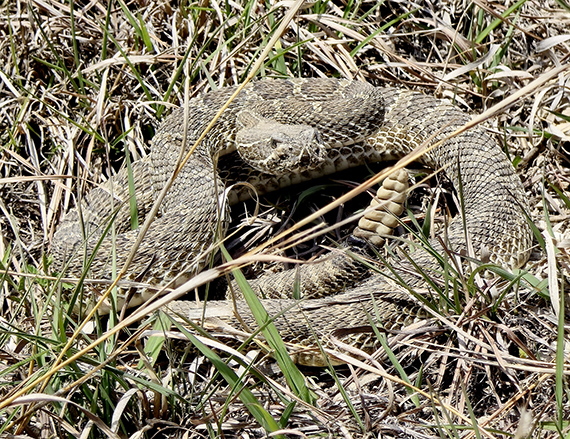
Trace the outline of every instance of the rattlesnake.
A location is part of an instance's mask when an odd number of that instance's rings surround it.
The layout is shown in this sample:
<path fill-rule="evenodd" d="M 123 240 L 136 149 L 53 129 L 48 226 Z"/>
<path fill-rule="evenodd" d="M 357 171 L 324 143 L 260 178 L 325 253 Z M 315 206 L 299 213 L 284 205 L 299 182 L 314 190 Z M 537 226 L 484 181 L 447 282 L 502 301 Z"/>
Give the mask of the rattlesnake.
<path fill-rule="evenodd" d="M 260 80 L 247 85 L 227 109 L 185 166 L 162 203 L 161 214 L 150 227 L 127 274 L 127 279 L 161 286 L 182 272 L 191 275 L 201 269 L 217 233 L 224 230 L 228 222 L 224 184 L 217 176 L 216 165 L 219 156 L 232 152 L 238 142 L 241 158 L 258 170 L 248 180 L 263 192 L 368 162 L 402 156 L 424 142 L 438 142 L 468 121 L 469 117 L 449 103 L 418 93 L 392 88 L 380 88 L 362 82 L 327 79 L 298 79 L 294 80 Z M 465 237 L 469 239 L 476 255 L 508 267 L 519 267 L 527 261 L 532 236 L 524 213 L 528 211 L 521 182 L 502 150 L 483 128 L 478 127 L 447 140 L 422 157 L 423 162 L 434 169 L 443 169 L 460 193 L 463 204 L 463 218 L 456 218 L 447 229 L 446 246 L 456 252 L 465 251 Z M 388 322 L 401 315 L 405 300 L 395 299 L 378 276 L 373 276 L 360 286 L 340 295 L 295 303 L 291 300 L 267 300 L 263 301 L 271 316 L 293 307 L 274 321 L 289 340 L 303 340 L 315 333 L 327 337 L 334 329 L 367 325 L 377 308 Z M 78 275 L 82 272 L 86 258 L 100 245 L 90 267 L 93 278 L 110 278 L 113 242 L 107 237 L 100 239 L 115 208 L 129 199 L 128 172 L 122 171 L 106 185 L 92 190 L 81 204 L 81 212 L 75 208 L 65 216 L 54 237 L 53 252 L 56 268 Z M 166 119 L 155 136 L 150 157 L 133 164 L 136 200 L 141 214 L 145 211 L 171 175 L 183 144 L 184 114 L 181 108 Z M 235 89 L 230 86 L 190 100 L 186 147 L 190 147 Z M 139 230 L 129 231 L 130 214 L 124 205 L 114 219 L 117 234 L 114 245 L 118 267 L 124 261 Z M 196 305 L 180 302 L 170 308 L 186 313 Z M 148 300 L 143 290 L 130 301 L 131 306 Z M 442 243 L 434 240 L 433 247 L 443 253 Z M 314 326 L 307 330 L 306 319 Z"/>

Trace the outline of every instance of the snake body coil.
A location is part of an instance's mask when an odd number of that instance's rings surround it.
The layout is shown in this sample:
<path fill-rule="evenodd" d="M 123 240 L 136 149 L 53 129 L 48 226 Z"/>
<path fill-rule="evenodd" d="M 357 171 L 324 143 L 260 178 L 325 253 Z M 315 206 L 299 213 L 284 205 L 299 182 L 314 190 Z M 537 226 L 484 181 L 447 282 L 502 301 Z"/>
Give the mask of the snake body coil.
<path fill-rule="evenodd" d="M 229 212 L 223 207 L 224 185 L 218 177 L 215 164 L 219 156 L 238 150 L 243 160 L 257 170 L 249 180 L 261 193 L 364 163 L 405 155 L 419 145 L 445 140 L 425 156 L 422 161 L 434 169 L 443 169 L 457 189 L 463 202 L 463 218 L 456 218 L 447 230 L 446 246 L 457 252 L 465 251 L 466 238 L 471 242 L 475 255 L 509 267 L 519 267 L 527 261 L 532 237 L 523 212 L 528 211 L 522 184 L 500 146 L 479 126 L 445 141 L 448 135 L 469 121 L 468 116 L 447 102 L 417 93 L 391 88 L 377 88 L 362 82 L 319 79 L 263 80 L 249 84 L 230 105 L 182 170 L 162 204 L 160 216 L 152 224 L 140 247 L 127 275 L 128 280 L 162 286 L 180 273 L 191 275 L 200 269 L 218 231 L 225 230 Z M 67 272 L 78 275 L 84 270 L 85 261 L 98 249 L 90 266 L 91 278 L 109 278 L 113 256 L 120 268 L 137 236 L 139 230 L 130 230 L 128 176 L 123 170 L 107 184 L 92 190 L 81 204 L 81 214 L 77 208 L 66 215 L 54 238 L 53 255 L 58 267 L 67 267 Z M 286 300 L 268 300 L 264 302 L 270 314 L 294 307 L 275 321 L 286 339 L 301 341 L 315 332 L 325 336 L 342 327 L 365 325 L 378 308 L 387 317 L 402 314 L 403 302 L 390 294 L 378 276 L 373 276 L 360 286 L 343 294 L 324 299 L 308 300 L 299 304 Z M 182 146 L 190 147 L 235 89 L 225 88 L 191 100 L 185 143 L 183 110 L 176 111 L 165 120 L 154 139 L 150 156 L 134 164 L 135 193 L 140 214 L 147 210 L 174 170 Z M 110 237 L 102 237 L 107 223 L 119 206 L 113 221 L 116 229 L 115 243 Z M 143 290 L 130 299 L 130 306 L 147 300 L 147 294 Z M 185 312 L 193 305 L 180 302 L 172 307 Z M 310 331 L 306 328 L 306 317 L 315 324 Z M 434 248 L 442 250 L 440 242 L 433 242 Z"/>

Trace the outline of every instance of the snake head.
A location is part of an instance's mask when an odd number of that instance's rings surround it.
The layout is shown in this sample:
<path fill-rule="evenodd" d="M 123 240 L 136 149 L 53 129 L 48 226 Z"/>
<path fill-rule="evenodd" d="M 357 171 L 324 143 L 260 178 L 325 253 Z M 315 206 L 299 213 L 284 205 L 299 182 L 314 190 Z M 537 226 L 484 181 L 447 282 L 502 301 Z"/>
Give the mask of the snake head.
<path fill-rule="evenodd" d="M 325 160 L 326 148 L 317 129 L 307 125 L 288 125 L 261 117 L 255 119 L 255 124 L 239 129 L 236 134 L 236 148 L 242 159 L 254 168 L 262 172 L 277 175 L 293 172 L 300 172 L 313 169 L 320 165 Z"/>

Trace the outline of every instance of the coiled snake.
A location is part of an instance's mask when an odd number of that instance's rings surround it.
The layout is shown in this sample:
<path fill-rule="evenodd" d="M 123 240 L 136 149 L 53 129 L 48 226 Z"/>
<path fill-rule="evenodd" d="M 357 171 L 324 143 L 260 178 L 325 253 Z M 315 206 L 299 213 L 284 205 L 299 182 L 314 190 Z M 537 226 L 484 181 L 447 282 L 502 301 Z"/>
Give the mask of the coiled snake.
<path fill-rule="evenodd" d="M 218 157 L 237 149 L 242 159 L 258 171 L 251 181 L 262 192 L 368 162 L 404 155 L 422 143 L 442 140 L 470 120 L 468 116 L 447 102 L 418 93 L 392 88 L 378 88 L 362 82 L 327 79 L 263 80 L 249 84 L 230 105 L 185 166 L 162 203 L 161 214 L 152 224 L 140 247 L 127 275 L 128 279 L 153 285 L 163 285 L 182 272 L 190 275 L 200 270 L 218 231 L 224 230 L 228 222 L 224 187 L 215 170 Z M 447 231 L 446 246 L 456 252 L 465 251 L 466 236 L 472 244 L 475 255 L 508 267 L 519 267 L 527 261 L 532 236 L 523 212 L 528 211 L 521 182 L 501 148 L 482 128 L 478 127 L 446 140 L 423 157 L 423 162 L 434 169 L 443 169 L 458 190 L 463 201 L 463 218 L 454 218 Z M 83 273 L 85 260 L 98 250 L 90 266 L 91 277 L 108 279 L 113 256 L 119 265 L 125 260 L 138 233 L 130 228 L 128 176 L 123 170 L 106 185 L 93 189 L 81 204 L 81 212 L 75 208 L 65 216 L 54 237 L 52 251 L 57 267 L 75 275 Z M 366 326 L 378 310 L 387 324 L 405 317 L 406 299 L 390 291 L 379 275 L 373 275 L 358 286 L 336 296 L 302 301 L 267 299 L 263 303 L 270 315 L 278 315 L 275 322 L 285 339 L 305 343 L 316 334 L 326 341 L 331 332 L 340 328 Z M 166 119 L 155 136 L 150 157 L 133 164 L 135 194 L 140 214 L 145 212 L 172 173 L 184 141 L 183 110 L 179 109 Z M 186 145 L 190 147 L 235 89 L 228 87 L 190 100 Z M 114 215 L 116 234 L 114 248 L 110 237 L 102 238 L 107 222 Z M 146 301 L 149 295 L 142 290 L 131 299 L 130 306 Z M 185 313 L 196 304 L 179 302 L 170 308 Z M 422 255 L 419 262 L 435 266 L 428 256 Z M 431 243 L 435 249 L 443 250 L 439 241 Z M 212 314 L 223 308 L 223 304 L 212 308 Z"/>

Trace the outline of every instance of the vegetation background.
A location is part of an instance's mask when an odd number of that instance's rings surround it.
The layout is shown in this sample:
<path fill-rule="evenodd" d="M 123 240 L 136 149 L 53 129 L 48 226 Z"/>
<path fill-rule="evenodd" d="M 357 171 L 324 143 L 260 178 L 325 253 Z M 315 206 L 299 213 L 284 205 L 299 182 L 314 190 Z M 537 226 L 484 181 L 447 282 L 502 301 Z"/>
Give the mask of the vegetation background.
<path fill-rule="evenodd" d="M 187 83 L 190 97 L 221 87 L 242 83 L 246 77 L 341 77 L 418 90 L 452 100 L 466 112 L 480 113 L 560 66 L 569 65 L 570 7 L 565 0 L 326 1 L 310 3 L 290 17 L 295 1 L 109 1 L 7 0 L 0 7 L 0 231 L 1 282 L 0 355 L 0 437 L 264 437 L 270 435 L 309 437 L 570 437 L 569 343 L 564 304 L 564 277 L 568 269 L 568 189 L 569 73 L 564 69 L 488 122 L 487 128 L 498 135 L 524 183 L 533 210 L 529 214 L 536 226 L 536 250 L 524 273 L 502 273 L 502 282 L 485 284 L 456 310 L 442 309 L 436 332 L 417 331 L 389 336 L 376 361 L 336 369 L 310 370 L 276 370 L 265 356 L 223 362 L 213 351 L 199 356 L 174 344 L 156 345 L 140 334 L 168 318 L 157 313 L 123 329 L 117 316 L 92 320 L 79 331 L 75 317 L 62 304 L 62 294 L 75 284 L 50 275 L 49 245 L 61 216 L 75 205 L 75 200 L 130 161 L 146 156 L 155 130 L 171 109 L 184 103 Z M 114 326 L 121 329 L 89 350 L 81 350 Z M 467 277 L 454 282 L 459 292 L 469 283 Z M 287 211 L 276 221 L 286 225 Z M 273 221 L 274 211 L 261 219 Z"/>

